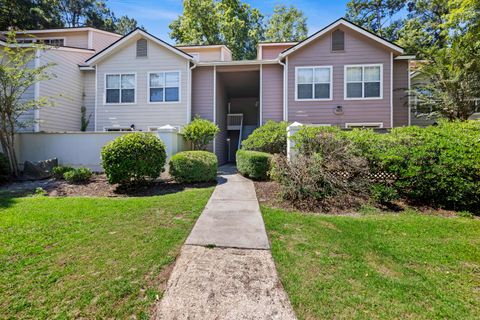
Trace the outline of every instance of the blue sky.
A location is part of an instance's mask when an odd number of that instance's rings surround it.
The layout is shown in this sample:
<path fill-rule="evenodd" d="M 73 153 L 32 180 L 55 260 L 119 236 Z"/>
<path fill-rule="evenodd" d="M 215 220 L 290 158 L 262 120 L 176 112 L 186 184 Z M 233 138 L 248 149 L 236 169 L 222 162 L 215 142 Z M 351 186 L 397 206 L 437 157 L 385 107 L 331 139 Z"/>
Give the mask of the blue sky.
<path fill-rule="evenodd" d="M 173 20 L 182 12 L 182 0 L 107 0 L 107 3 L 117 16 L 127 15 L 134 18 L 151 33 L 172 44 L 174 42 L 168 37 L 169 30 L 168 25 Z M 347 0 L 332 0 L 328 1 L 324 0 L 243 0 L 252 6 L 259 9 L 267 18 L 271 15 L 276 4 L 293 5 L 303 11 L 307 18 L 309 33 L 315 32 L 345 14 Z"/>

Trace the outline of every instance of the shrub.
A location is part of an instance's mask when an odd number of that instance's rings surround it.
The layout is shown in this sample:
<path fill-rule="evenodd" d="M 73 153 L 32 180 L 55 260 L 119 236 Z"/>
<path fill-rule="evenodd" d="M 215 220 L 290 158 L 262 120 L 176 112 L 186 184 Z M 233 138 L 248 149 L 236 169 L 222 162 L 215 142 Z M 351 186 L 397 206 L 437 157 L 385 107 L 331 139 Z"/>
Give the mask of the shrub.
<path fill-rule="evenodd" d="M 323 131 L 313 138 L 317 141 L 316 152 L 308 153 L 300 153 L 289 161 L 283 156 L 277 155 L 273 161 L 272 178 L 280 183 L 283 197 L 299 207 L 309 209 L 317 208 L 325 199 L 335 196 L 350 196 L 359 197 L 366 193 L 367 183 L 368 163 L 366 159 L 354 154 L 352 144 L 346 139 L 340 137 L 331 132 Z"/>
<path fill-rule="evenodd" d="M 63 179 L 66 172 L 74 170 L 74 168 L 69 166 L 57 166 L 52 169 L 53 176 L 54 178 L 58 180 Z"/>
<path fill-rule="evenodd" d="M 64 173 L 63 177 L 67 182 L 72 183 L 83 183 L 89 181 L 92 175 L 92 173 L 90 169 L 86 168 L 77 168 L 71 170 Z"/>
<path fill-rule="evenodd" d="M 247 150 L 264 152 L 274 154 L 278 153 L 281 154 L 286 154 L 287 142 L 287 131 L 288 122 L 281 122 L 267 121 L 264 125 L 254 130 L 250 136 L 242 142 L 242 149 Z"/>
<path fill-rule="evenodd" d="M 0 153 L 0 182 L 3 182 L 8 180 L 11 174 L 8 158 L 2 153 Z"/>
<path fill-rule="evenodd" d="M 387 204 L 391 203 L 399 198 L 398 192 L 397 191 L 394 187 L 384 184 L 374 184 L 371 188 L 371 196 L 373 200 L 381 204 Z"/>
<path fill-rule="evenodd" d="M 215 154 L 205 151 L 184 151 L 176 154 L 172 157 L 169 163 L 169 173 L 176 181 L 181 183 L 204 182 L 213 181 L 216 179 L 218 162 Z"/>
<path fill-rule="evenodd" d="M 307 126 L 303 126 L 297 133 L 292 136 L 292 140 L 294 141 L 295 145 L 295 150 L 299 153 L 305 155 L 310 155 L 315 153 L 322 152 L 322 148 L 326 146 L 320 141 L 325 133 L 332 133 L 328 136 L 332 139 L 341 138 L 340 134 L 341 130 L 337 127 L 321 126 L 315 127 Z"/>
<path fill-rule="evenodd" d="M 210 121 L 205 119 L 202 119 L 197 116 L 196 115 L 195 119 L 183 128 L 182 133 L 184 139 L 192 143 L 193 150 L 205 150 L 207 145 L 215 138 L 216 134 L 220 131 L 217 125 Z"/>
<path fill-rule="evenodd" d="M 101 152 L 102 160 L 102 166 L 110 184 L 118 183 L 123 184 L 134 182 L 142 182 L 148 179 L 157 179 L 164 170 L 166 159 L 165 145 L 158 137 L 147 133 L 137 132 L 127 134 L 117 138 L 103 147 Z"/>
<path fill-rule="evenodd" d="M 251 178 L 260 180 L 268 178 L 268 173 L 270 169 L 270 164 L 272 157 L 272 155 L 268 153 L 255 151 L 245 150 L 238 150 L 236 154 L 236 158 L 237 168 L 239 172 L 243 175 Z"/>

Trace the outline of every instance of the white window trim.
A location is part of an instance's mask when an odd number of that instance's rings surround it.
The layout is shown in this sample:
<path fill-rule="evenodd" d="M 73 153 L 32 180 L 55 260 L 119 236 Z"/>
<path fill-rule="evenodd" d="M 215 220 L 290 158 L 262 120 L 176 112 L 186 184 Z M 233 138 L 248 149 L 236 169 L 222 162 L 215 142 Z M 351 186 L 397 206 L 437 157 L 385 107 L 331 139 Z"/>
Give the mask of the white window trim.
<path fill-rule="evenodd" d="M 375 127 L 382 128 L 384 127 L 383 122 L 367 122 L 365 123 L 345 123 L 345 128 L 349 129 L 353 127 L 353 128 L 362 127 Z"/>
<path fill-rule="evenodd" d="M 36 43 L 42 40 L 63 40 L 63 46 L 67 46 L 67 44 L 66 37 L 28 37 L 16 37 L 17 41 L 20 40 L 30 40 L 33 42 L 31 43 Z M 50 44 L 45 44 L 48 45 Z"/>
<path fill-rule="evenodd" d="M 181 85 L 181 70 L 164 70 L 162 71 L 152 71 L 147 73 L 147 104 L 161 104 L 166 105 L 173 104 L 177 104 L 181 103 L 181 92 L 182 94 Z M 177 72 L 179 75 L 179 100 L 177 101 L 169 101 L 151 102 L 150 99 L 150 74 L 163 73 L 169 73 L 172 72 Z M 165 92 L 164 90 L 164 94 L 165 96 Z"/>
<path fill-rule="evenodd" d="M 383 98 L 383 64 L 358 64 L 354 65 L 344 65 L 344 100 L 382 100 Z M 364 70 L 363 72 L 364 67 L 380 67 L 380 97 L 364 97 L 364 84 L 365 82 L 363 81 L 364 75 Z M 362 97 L 350 97 L 352 98 L 347 97 L 347 68 L 351 68 L 349 67 L 362 67 Z"/>
<path fill-rule="evenodd" d="M 123 72 L 119 73 L 105 73 L 104 76 L 103 105 L 136 105 L 137 103 L 137 73 L 135 72 Z M 119 103 L 107 103 L 106 100 L 106 93 L 107 88 L 106 84 L 107 80 L 106 81 L 108 75 L 119 75 L 120 77 L 120 98 Z M 121 100 L 121 76 L 124 75 L 134 75 L 135 77 L 134 98 L 134 102 L 130 103 L 122 103 Z"/>
<path fill-rule="evenodd" d="M 330 65 L 326 66 L 321 65 L 319 66 L 301 66 L 295 67 L 295 101 L 332 101 L 333 99 L 333 66 Z M 298 98 L 298 70 L 301 69 L 310 69 L 314 68 L 323 68 L 327 69 L 327 67 L 330 71 L 330 77 L 329 81 L 330 87 L 329 94 L 329 98 L 322 98 L 302 99 Z M 315 91 L 312 92 L 314 98 L 315 94 Z M 315 82 L 312 83 L 315 84 Z M 314 73 L 313 76 L 314 78 Z"/>

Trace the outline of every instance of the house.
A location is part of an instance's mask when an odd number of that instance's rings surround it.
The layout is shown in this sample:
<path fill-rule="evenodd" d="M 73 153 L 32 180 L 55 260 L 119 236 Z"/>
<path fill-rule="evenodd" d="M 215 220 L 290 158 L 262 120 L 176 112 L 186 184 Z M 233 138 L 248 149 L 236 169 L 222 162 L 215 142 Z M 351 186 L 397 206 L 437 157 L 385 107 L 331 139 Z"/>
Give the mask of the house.
<path fill-rule="evenodd" d="M 85 106 L 91 118 L 88 131 L 127 131 L 132 130 L 154 131 L 161 126 L 168 125 L 181 127 L 189 123 L 195 115 L 214 121 L 221 130 L 211 147 L 222 163 L 233 160 L 240 143 L 257 127 L 269 120 L 297 121 L 305 124 L 332 125 L 344 128 L 365 127 L 387 128 L 409 125 L 411 121 L 406 91 L 409 87 L 409 60 L 414 57 L 405 55 L 402 48 L 342 18 L 334 22 L 301 42 L 277 43 L 259 43 L 257 60 L 233 60 L 230 50 L 224 45 L 202 46 L 173 46 L 139 28 L 122 37 L 91 28 L 33 31 L 26 32 L 52 45 L 33 62 L 56 61 L 53 72 L 58 78 L 40 83 L 30 94 L 52 96 L 58 106 L 34 111 L 24 116 L 39 121 L 30 131 L 78 131 L 80 127 L 80 107 Z"/>

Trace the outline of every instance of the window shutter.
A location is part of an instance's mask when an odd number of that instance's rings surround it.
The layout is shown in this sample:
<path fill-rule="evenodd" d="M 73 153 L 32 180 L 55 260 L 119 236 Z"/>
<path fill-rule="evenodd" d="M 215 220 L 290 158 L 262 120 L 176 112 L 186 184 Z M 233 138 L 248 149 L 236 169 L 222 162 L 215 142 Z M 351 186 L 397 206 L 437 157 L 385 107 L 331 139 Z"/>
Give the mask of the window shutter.
<path fill-rule="evenodd" d="M 145 39 L 140 39 L 137 41 L 136 48 L 136 56 L 139 57 L 146 57 L 147 55 L 147 40 Z"/>
<path fill-rule="evenodd" d="M 335 30 L 332 34 L 332 51 L 344 51 L 345 49 L 345 35 L 343 31 L 341 30 Z"/>

